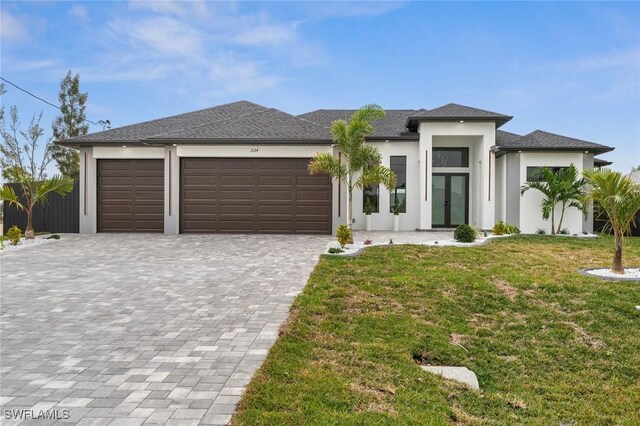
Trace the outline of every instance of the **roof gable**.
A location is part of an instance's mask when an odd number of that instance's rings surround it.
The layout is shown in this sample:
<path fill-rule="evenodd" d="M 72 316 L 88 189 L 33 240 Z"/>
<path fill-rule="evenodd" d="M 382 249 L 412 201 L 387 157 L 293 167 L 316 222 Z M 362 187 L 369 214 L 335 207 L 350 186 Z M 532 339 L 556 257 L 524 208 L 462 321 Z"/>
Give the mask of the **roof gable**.
<path fill-rule="evenodd" d="M 503 136 L 499 139 L 496 133 L 496 145 L 503 150 L 582 150 L 597 153 L 611 152 L 614 148 L 604 145 L 539 130 L 536 130 L 528 134 L 517 138 L 512 137 L 517 135 L 506 132 L 502 132 Z"/>
<path fill-rule="evenodd" d="M 415 126 L 422 121 L 444 121 L 466 119 L 472 120 L 495 121 L 498 127 L 504 124 L 513 118 L 512 116 L 453 103 L 450 103 L 443 106 L 416 114 L 408 118 L 407 123 L 408 128 Z"/>

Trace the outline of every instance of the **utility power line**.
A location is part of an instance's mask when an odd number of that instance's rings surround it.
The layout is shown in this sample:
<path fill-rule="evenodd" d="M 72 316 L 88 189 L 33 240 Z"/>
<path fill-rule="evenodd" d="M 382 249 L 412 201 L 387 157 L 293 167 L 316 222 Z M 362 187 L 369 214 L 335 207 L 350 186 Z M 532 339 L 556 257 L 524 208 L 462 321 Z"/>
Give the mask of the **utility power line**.
<path fill-rule="evenodd" d="M 12 86 L 42 102 L 59 110 L 62 110 L 59 106 L 52 103 L 36 95 L 31 92 L 8 80 L 0 76 L 0 80 L 4 81 Z M 97 125 L 102 125 L 106 127 L 110 128 L 110 120 L 99 120 L 97 123 L 86 118 L 83 120 L 92 124 Z"/>

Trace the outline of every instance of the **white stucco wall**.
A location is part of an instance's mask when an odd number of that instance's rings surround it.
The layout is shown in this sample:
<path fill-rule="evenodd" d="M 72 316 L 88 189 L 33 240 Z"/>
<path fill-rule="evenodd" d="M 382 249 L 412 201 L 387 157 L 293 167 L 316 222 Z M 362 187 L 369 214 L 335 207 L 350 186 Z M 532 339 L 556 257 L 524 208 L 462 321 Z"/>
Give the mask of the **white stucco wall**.
<path fill-rule="evenodd" d="M 419 160 L 417 155 L 418 149 L 418 142 L 408 141 L 391 141 L 387 142 L 368 142 L 373 146 L 377 147 L 382 155 L 382 165 L 390 167 L 390 156 L 406 156 L 407 187 L 406 213 L 400 213 L 400 229 L 405 231 L 414 230 L 419 227 L 419 207 L 421 188 L 419 184 Z M 393 230 L 393 214 L 390 210 L 390 191 L 381 184 L 379 199 L 379 213 L 372 213 L 372 230 Z M 363 192 L 359 189 L 354 189 L 353 198 L 353 211 L 355 221 L 353 225 L 353 230 L 365 230 L 365 215 L 363 211 Z M 345 223 L 346 217 L 339 223 Z"/>
<path fill-rule="evenodd" d="M 527 167 L 564 167 L 574 164 L 581 176 L 584 169 L 584 165 L 583 156 L 592 154 L 585 154 L 581 152 L 562 152 L 550 153 L 524 152 L 520 154 L 520 180 L 519 185 L 522 186 L 526 181 L 526 175 Z M 542 218 L 540 205 L 543 198 L 543 194 L 536 190 L 529 190 L 520 197 L 520 222 L 519 227 L 523 233 L 535 233 L 539 229 L 544 229 L 547 233 L 551 233 L 551 220 L 543 220 Z M 583 214 L 578 210 L 574 208 L 569 208 L 565 211 L 565 215 L 562 224 L 562 228 L 566 228 L 573 234 L 579 234 L 583 232 L 583 227 L 585 223 Z M 555 210 L 556 226 L 557 228 L 561 213 L 561 208 L 559 204 Z"/>
<path fill-rule="evenodd" d="M 422 187 L 426 189 L 426 199 L 422 197 L 420 203 L 420 229 L 431 229 L 432 199 L 432 184 L 431 175 L 435 172 L 429 163 L 427 171 L 423 164 L 426 157 L 426 152 L 429 152 L 428 160 L 431 164 L 431 150 L 438 140 L 445 140 L 439 136 L 458 137 L 474 137 L 473 151 L 469 157 L 471 171 L 470 176 L 470 222 L 482 229 L 491 229 L 495 222 L 495 171 L 494 158 L 491 159 L 492 165 L 490 174 L 488 166 L 491 146 L 495 145 L 495 124 L 491 122 L 466 122 L 424 122 L 420 124 L 419 129 L 420 138 L 418 155 L 421 161 L 420 172 L 420 180 Z"/>

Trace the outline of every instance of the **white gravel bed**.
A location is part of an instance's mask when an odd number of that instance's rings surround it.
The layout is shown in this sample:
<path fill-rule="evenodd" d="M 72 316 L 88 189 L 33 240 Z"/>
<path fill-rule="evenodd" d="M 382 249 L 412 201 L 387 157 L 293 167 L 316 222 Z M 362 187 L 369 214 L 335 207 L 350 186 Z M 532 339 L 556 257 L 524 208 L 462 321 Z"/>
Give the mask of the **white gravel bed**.
<path fill-rule="evenodd" d="M 46 239 L 51 235 L 40 235 L 42 236 L 37 236 L 32 240 L 27 240 L 23 238 L 20 241 L 16 246 L 11 245 L 8 241 L 4 240 L 4 246 L 2 250 L 0 250 L 0 256 L 9 252 L 26 248 L 46 243 L 50 242 L 57 241 L 56 239 Z"/>
<path fill-rule="evenodd" d="M 334 248 L 341 248 L 337 241 L 328 242 L 324 253 L 337 256 L 351 256 L 356 254 L 367 247 L 380 246 L 403 245 L 408 244 L 421 245 L 433 247 L 453 246 L 458 247 L 474 247 L 482 245 L 491 239 L 508 237 L 512 235 L 488 235 L 490 236 L 477 238 L 475 242 L 471 243 L 465 243 L 459 242 L 454 239 L 447 239 L 432 241 L 427 241 L 420 243 L 413 242 L 407 243 L 399 241 L 393 241 L 393 245 L 386 241 L 372 241 L 371 244 L 365 244 L 364 241 L 356 241 L 352 244 L 347 244 L 342 248 L 343 252 L 341 253 L 328 253 L 329 249 Z"/>
<path fill-rule="evenodd" d="M 629 280 L 640 280 L 640 268 L 624 268 L 624 274 L 620 274 L 612 272 L 610 268 L 602 268 L 600 269 L 589 269 L 583 270 L 586 274 L 608 279 Z"/>

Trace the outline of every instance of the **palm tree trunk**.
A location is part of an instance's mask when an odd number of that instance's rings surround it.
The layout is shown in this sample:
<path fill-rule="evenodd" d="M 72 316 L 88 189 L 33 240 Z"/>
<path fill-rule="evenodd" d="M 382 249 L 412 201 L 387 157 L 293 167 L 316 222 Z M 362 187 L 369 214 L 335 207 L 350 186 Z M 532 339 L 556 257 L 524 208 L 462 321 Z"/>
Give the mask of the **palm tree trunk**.
<path fill-rule="evenodd" d="M 562 226 L 563 218 L 564 216 L 566 203 L 564 201 L 562 204 L 562 209 L 561 214 L 558 225 L 557 229 L 557 233 L 561 233 L 560 232 L 562 229 L 561 224 Z"/>
<path fill-rule="evenodd" d="M 33 239 L 35 238 L 35 234 L 33 229 L 32 222 L 33 205 L 31 205 L 27 211 L 27 225 L 25 231 L 25 239 L 30 240 L 28 239 Z"/>
<path fill-rule="evenodd" d="M 554 235 L 556 234 L 555 225 L 555 206 L 552 206 L 551 213 L 551 217 L 552 227 L 551 231 L 552 235 Z"/>
<path fill-rule="evenodd" d="M 620 274 L 624 274 L 624 271 L 622 263 L 622 254 L 623 240 L 623 236 L 620 231 L 614 228 L 614 247 L 615 249 L 614 254 L 613 265 L 611 269 L 612 272 Z"/>

